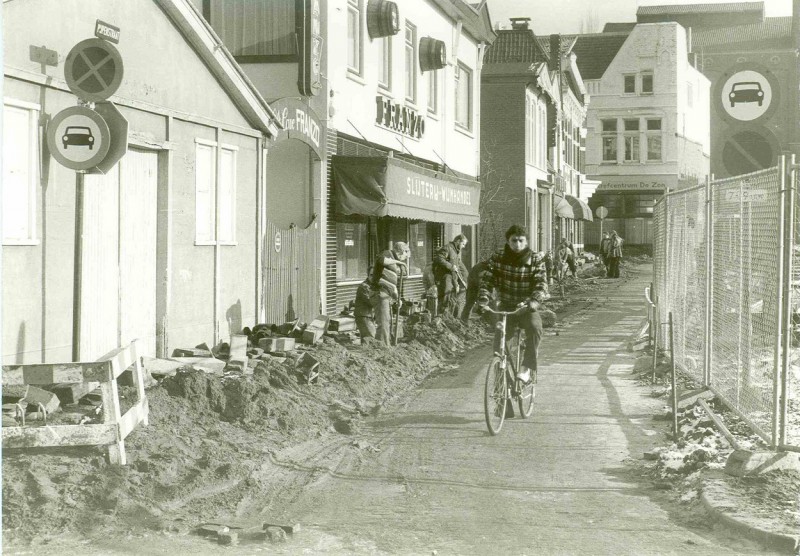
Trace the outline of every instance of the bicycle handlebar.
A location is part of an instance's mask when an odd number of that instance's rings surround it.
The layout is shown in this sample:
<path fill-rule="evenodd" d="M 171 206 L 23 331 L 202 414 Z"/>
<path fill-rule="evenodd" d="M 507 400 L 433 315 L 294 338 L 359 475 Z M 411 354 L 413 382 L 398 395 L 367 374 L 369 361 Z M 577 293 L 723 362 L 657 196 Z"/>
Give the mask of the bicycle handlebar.
<path fill-rule="evenodd" d="M 497 311 L 493 309 L 488 306 L 484 306 L 482 309 L 486 311 L 497 315 L 506 316 L 516 315 L 522 312 L 523 310 L 528 308 L 528 304 L 526 303 L 521 305 L 513 311 Z"/>

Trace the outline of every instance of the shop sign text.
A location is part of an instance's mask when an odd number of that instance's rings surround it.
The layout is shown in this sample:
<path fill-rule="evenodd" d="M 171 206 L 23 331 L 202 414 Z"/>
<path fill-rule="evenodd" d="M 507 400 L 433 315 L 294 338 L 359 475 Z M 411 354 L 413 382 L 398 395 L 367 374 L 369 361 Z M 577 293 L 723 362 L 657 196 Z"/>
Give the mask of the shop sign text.
<path fill-rule="evenodd" d="M 296 108 L 284 107 L 277 111 L 276 115 L 279 122 L 286 132 L 297 132 L 305 136 L 316 148 L 320 148 L 320 126 L 311 115 L 301 108 Z"/>
<path fill-rule="evenodd" d="M 376 123 L 380 125 L 415 139 L 420 139 L 424 135 L 425 127 L 425 119 L 414 110 L 405 106 L 396 103 L 392 100 L 379 95 L 376 98 Z"/>

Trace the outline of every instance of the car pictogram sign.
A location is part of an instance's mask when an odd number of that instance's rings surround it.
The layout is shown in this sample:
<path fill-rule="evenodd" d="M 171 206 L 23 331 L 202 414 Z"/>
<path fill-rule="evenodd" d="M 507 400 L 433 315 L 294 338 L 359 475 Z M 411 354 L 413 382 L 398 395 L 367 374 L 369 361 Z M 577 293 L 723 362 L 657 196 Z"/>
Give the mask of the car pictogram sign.
<path fill-rule="evenodd" d="M 72 48 L 67 56 L 65 63 L 65 78 L 71 91 L 82 99 L 90 101 L 100 101 L 105 100 L 115 93 L 121 83 L 123 75 L 123 64 L 121 55 L 115 46 L 109 42 L 98 38 L 92 38 L 81 41 Z"/>
<path fill-rule="evenodd" d="M 727 77 L 719 90 L 721 106 L 727 115 L 737 121 L 748 122 L 761 118 L 770 108 L 774 100 L 773 88 L 767 76 L 756 70 L 748 69 L 735 72 Z"/>
<path fill-rule="evenodd" d="M 60 163 L 68 168 L 75 170 L 84 170 L 94 167 L 106 157 L 110 146 L 110 135 L 108 126 L 100 115 L 88 108 L 80 106 L 75 106 L 63 110 L 54 116 L 47 128 L 46 136 L 47 142 L 51 155 Z"/>

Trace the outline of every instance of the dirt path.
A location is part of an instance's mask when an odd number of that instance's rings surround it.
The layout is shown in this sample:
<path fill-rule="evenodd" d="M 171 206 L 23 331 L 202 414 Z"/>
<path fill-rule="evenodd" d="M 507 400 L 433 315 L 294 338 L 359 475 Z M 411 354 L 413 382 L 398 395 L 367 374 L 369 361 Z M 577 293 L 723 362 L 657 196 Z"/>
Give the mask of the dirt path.
<path fill-rule="evenodd" d="M 427 380 L 415 398 L 371 421 L 358 440 L 361 449 L 350 451 L 337 467 L 311 470 L 307 464 L 282 453 L 276 459 L 280 467 L 302 466 L 317 477 L 283 512 L 284 517 L 304 524 L 304 532 L 284 548 L 286 553 L 441 554 L 701 554 L 764 553 L 761 549 L 721 538 L 702 528 L 688 527 L 686 519 L 671 515 L 672 509 L 656 500 L 624 464 L 626 458 L 639 458 L 659 437 L 650 420 L 662 402 L 646 398 L 630 377 L 634 357 L 624 350 L 625 341 L 641 323 L 643 314 L 642 291 L 648 275 L 639 275 L 604 295 L 589 311 L 578 311 L 558 336 L 548 336 L 544 340 L 536 409 L 532 420 L 510 420 L 497 438 L 487 435 L 481 404 L 483 372 L 490 356 L 485 349 L 474 352 L 459 370 Z"/>

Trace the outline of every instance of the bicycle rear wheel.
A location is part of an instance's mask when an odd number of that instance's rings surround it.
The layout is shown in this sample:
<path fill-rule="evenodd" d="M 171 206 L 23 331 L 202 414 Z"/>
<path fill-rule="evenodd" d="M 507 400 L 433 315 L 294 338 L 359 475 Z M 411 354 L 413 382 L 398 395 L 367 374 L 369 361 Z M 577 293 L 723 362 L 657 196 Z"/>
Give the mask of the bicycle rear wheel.
<path fill-rule="evenodd" d="M 499 433 L 502 427 L 505 417 L 507 398 L 507 380 L 505 371 L 502 366 L 502 360 L 498 357 L 494 357 L 487 368 L 485 386 L 484 406 L 486 423 L 491 435 L 495 435 Z"/>

